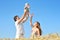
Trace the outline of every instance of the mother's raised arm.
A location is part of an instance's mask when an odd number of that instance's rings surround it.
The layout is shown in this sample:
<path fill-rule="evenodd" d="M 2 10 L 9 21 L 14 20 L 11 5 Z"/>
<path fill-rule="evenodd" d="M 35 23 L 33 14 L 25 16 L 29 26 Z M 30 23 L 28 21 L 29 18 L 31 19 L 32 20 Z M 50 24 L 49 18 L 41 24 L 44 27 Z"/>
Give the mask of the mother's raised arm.
<path fill-rule="evenodd" d="M 30 24 L 33 28 L 32 17 L 34 16 L 30 15 Z"/>

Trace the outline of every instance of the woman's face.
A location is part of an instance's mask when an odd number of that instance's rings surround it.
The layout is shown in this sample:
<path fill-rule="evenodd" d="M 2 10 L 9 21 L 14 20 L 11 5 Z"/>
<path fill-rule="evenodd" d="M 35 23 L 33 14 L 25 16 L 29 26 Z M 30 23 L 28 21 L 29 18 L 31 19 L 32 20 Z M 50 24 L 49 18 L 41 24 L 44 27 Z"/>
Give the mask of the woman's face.
<path fill-rule="evenodd" d="M 35 22 L 34 25 L 34 27 L 40 26 L 39 23 Z"/>
<path fill-rule="evenodd" d="M 34 24 L 34 27 L 37 27 L 38 25 L 38 23 L 36 21 Z"/>

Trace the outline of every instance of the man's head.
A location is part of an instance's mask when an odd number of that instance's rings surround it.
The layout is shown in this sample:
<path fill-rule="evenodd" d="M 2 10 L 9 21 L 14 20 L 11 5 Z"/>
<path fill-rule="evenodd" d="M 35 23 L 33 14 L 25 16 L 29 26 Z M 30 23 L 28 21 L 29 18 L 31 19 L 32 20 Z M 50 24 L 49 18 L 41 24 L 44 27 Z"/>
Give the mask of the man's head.
<path fill-rule="evenodd" d="M 16 21 L 20 19 L 18 15 L 14 16 L 14 21 Z"/>

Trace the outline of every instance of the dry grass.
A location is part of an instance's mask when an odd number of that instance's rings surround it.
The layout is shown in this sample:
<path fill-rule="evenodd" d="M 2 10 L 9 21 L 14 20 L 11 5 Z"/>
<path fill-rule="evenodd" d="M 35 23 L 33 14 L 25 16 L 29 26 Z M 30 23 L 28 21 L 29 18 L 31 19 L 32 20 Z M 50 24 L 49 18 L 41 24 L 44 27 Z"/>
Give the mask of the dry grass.
<path fill-rule="evenodd" d="M 48 35 L 37 37 L 25 38 L 13 39 L 6 38 L 2 39 L 0 39 L 1 40 L 60 40 L 60 36 L 57 34 L 48 34 Z"/>

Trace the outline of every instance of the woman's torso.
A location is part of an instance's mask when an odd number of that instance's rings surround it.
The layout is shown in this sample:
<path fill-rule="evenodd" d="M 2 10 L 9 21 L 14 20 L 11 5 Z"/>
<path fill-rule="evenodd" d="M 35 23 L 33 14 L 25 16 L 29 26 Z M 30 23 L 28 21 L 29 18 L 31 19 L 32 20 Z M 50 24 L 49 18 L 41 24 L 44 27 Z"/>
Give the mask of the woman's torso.
<path fill-rule="evenodd" d="M 32 35 L 33 35 L 37 36 L 38 35 L 37 30 L 38 32 L 38 29 L 33 27 L 32 30 Z"/>

